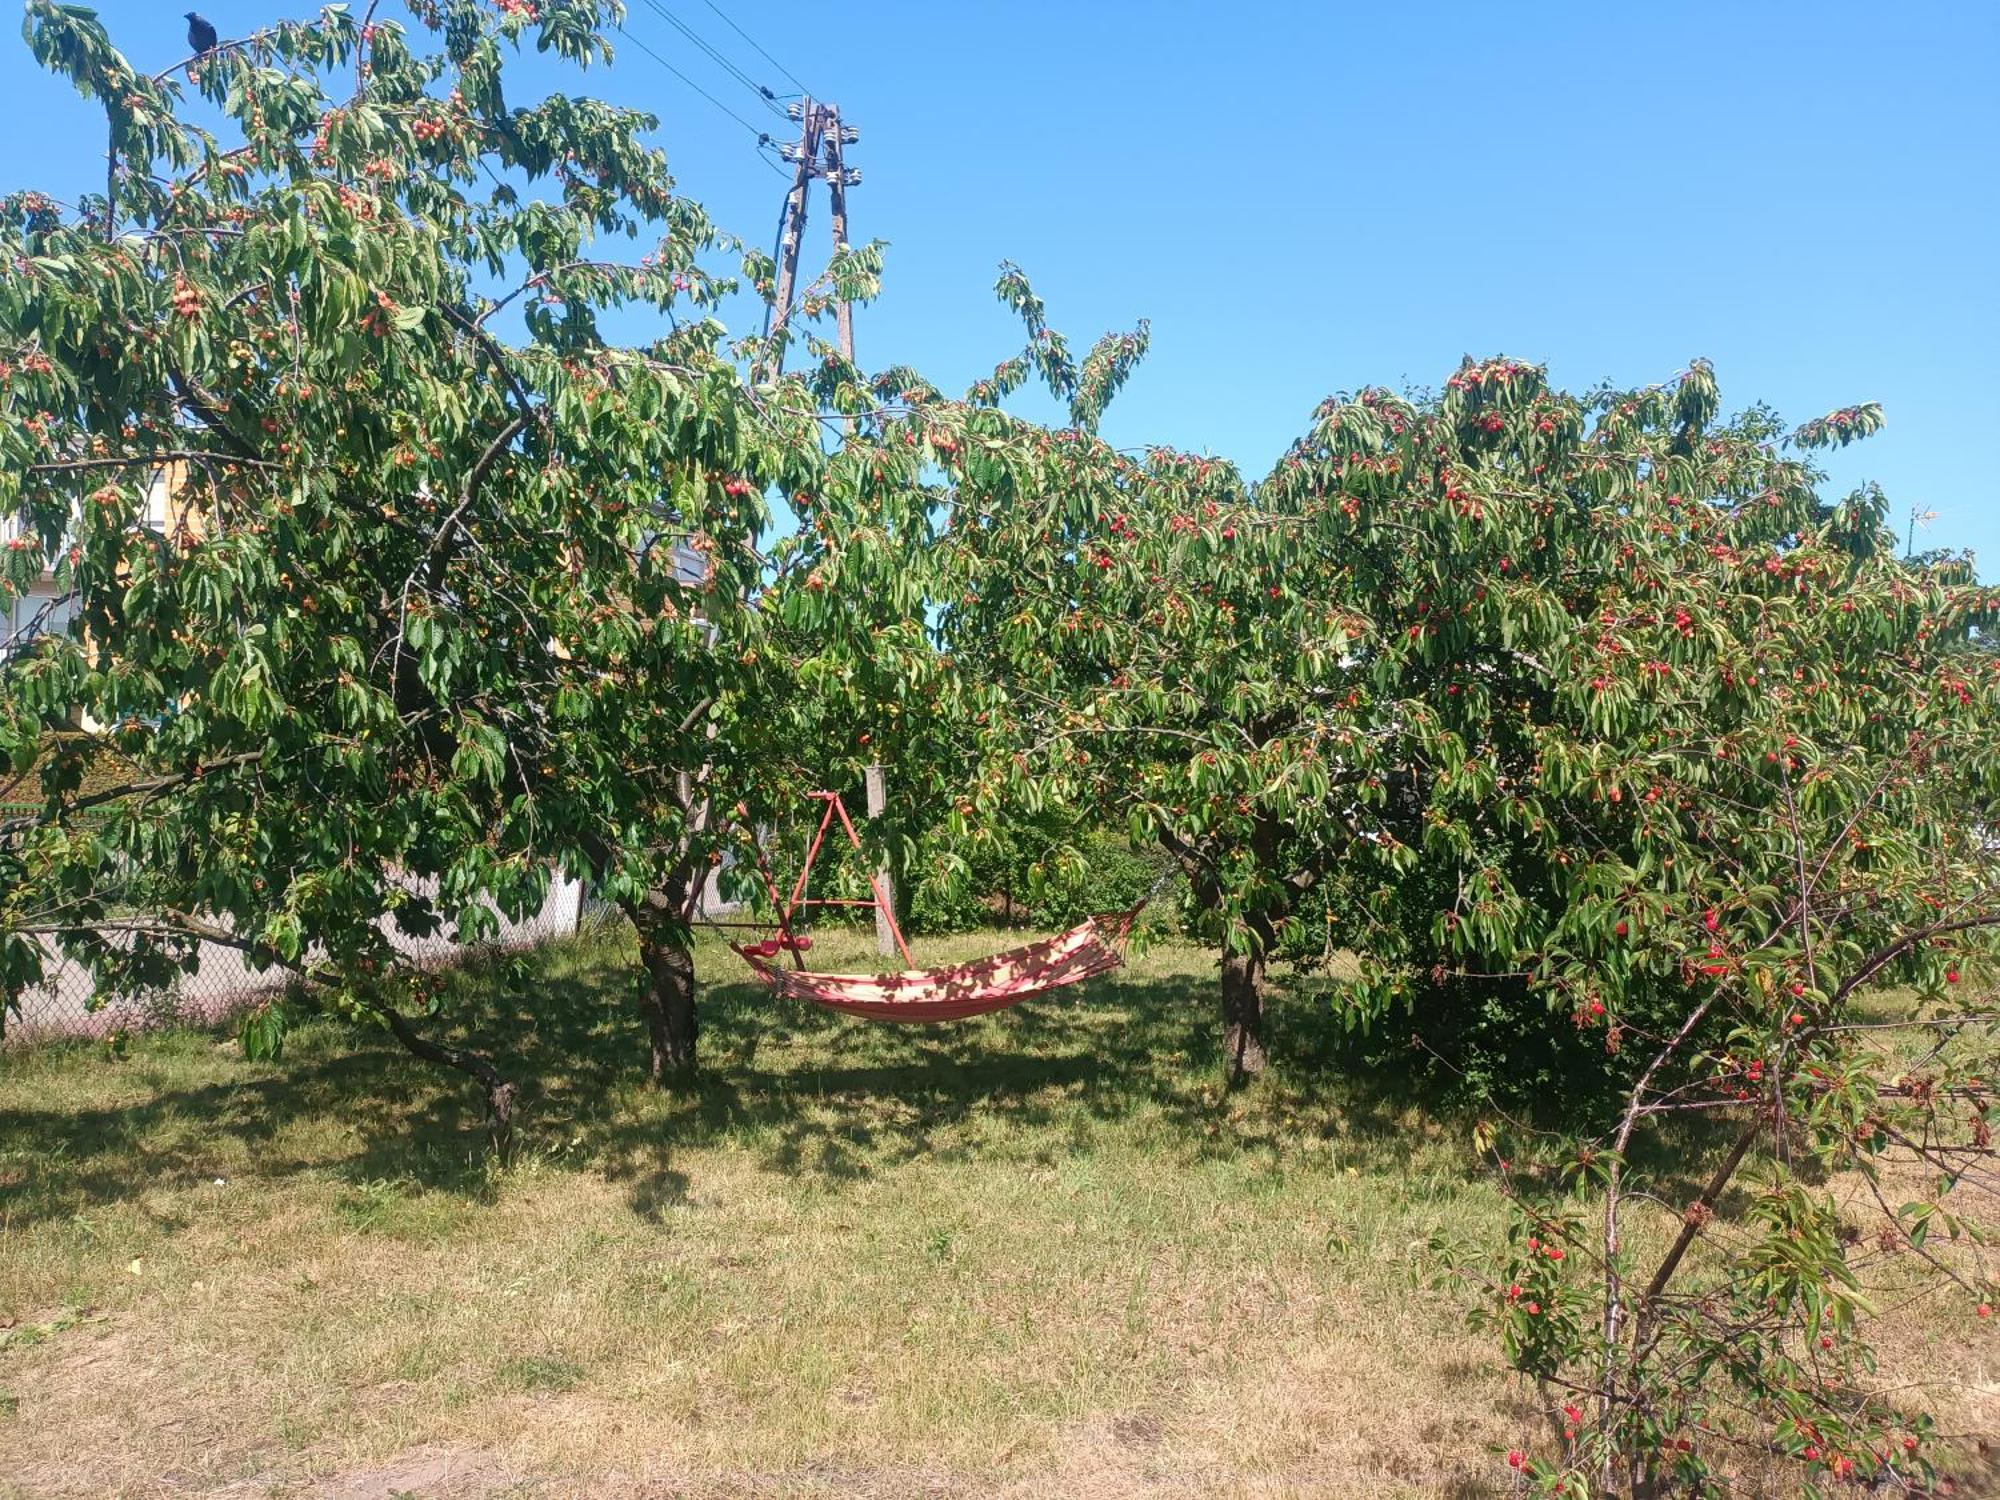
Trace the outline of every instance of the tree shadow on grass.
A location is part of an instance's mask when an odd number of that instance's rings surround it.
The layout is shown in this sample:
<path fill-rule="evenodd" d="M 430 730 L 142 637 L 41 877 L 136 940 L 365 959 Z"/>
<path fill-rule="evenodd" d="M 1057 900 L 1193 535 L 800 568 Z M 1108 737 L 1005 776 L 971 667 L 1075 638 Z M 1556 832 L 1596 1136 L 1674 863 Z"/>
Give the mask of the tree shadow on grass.
<path fill-rule="evenodd" d="M 1509 1139 L 1527 1155 L 1533 1134 L 1604 1143 L 1615 1134 L 1639 1069 L 1649 1055 L 1643 1048 L 1608 1066 L 1601 1030 L 1553 1025 L 1540 997 L 1517 995 L 1518 1015 L 1498 1021 L 1488 1014 L 1469 1027 L 1464 1014 L 1478 1009 L 1465 994 L 1438 992 L 1420 997 L 1412 1011 L 1369 1031 L 1345 1027 L 1321 977 L 1308 973 L 1297 988 L 1322 1000 L 1303 1009 L 1311 1037 L 1299 1039 L 1313 1061 L 1301 1074 L 1322 1087 L 1344 1092 L 1364 1080 L 1378 1109 L 1440 1119 L 1482 1119 L 1501 1128 L 1502 1154 Z M 1687 1203 L 1697 1197 L 1751 1114 L 1744 1111 L 1704 1111 L 1649 1116 L 1633 1136 L 1626 1155 L 1628 1189 L 1644 1189 L 1672 1203 Z M 1491 1075 L 1499 1055 L 1496 1033 L 1509 1025 L 1516 1040 L 1504 1061 L 1517 1072 L 1505 1085 Z M 1733 1220 L 1747 1207 L 1753 1194 L 1733 1185 L 1717 1204 L 1718 1215 Z M 1807 1160 L 1792 1164 L 1797 1175 L 1809 1182 L 1824 1180 L 1816 1165 Z"/>
<path fill-rule="evenodd" d="M 278 1178 L 331 1167 L 357 1183 L 395 1180 L 477 1194 L 491 1178 L 479 1160 L 481 1112 L 477 1101 L 412 1067 L 369 1038 L 344 1055 L 287 1060 L 273 1072 L 200 1084 L 163 1087 L 139 1102 L 102 1106 L 59 1103 L 0 1106 L 0 1170 L 0 1217 L 15 1225 L 78 1214 L 93 1205 L 137 1199 L 146 1191 L 188 1189 L 227 1174 L 225 1138 L 250 1149 L 258 1176 Z M 326 1124 L 307 1141 L 293 1141 L 287 1133 L 293 1125 L 317 1120 Z M 336 1143 L 328 1137 L 347 1134 L 347 1122 L 360 1134 Z"/>
<path fill-rule="evenodd" d="M 470 964 L 451 978 L 459 1037 L 500 1057 L 521 1086 L 521 1131 L 526 1151 L 590 1165 L 624 1187 L 634 1211 L 649 1219 L 686 1200 L 689 1181 L 675 1163 L 684 1152 L 726 1145 L 745 1151 L 764 1169 L 833 1189 L 922 1161 L 991 1159 L 1037 1166 L 1098 1149 L 1109 1126 L 1144 1129 L 1149 1147 L 1192 1163 L 1225 1160 L 1277 1171 L 1306 1138 L 1338 1136 L 1389 1161 L 1408 1159 L 1413 1101 L 1388 1076 L 1336 1077 L 1323 1066 L 1331 1014 L 1322 1002 L 1276 997 L 1271 1076 L 1240 1095 L 1223 1091 L 1213 982 L 1202 963 L 1165 975 L 1129 969 L 971 1023 L 875 1026 L 779 999 L 730 971 L 727 950 L 703 946 L 703 1075 L 682 1090 L 654 1091 L 645 1082 L 643 1034 L 631 1010 L 632 960 L 623 936 L 601 933 L 547 949 Z M 249 1149 L 260 1177 L 329 1172 L 357 1185 L 399 1183 L 481 1199 L 494 1188 L 478 1097 L 457 1078 L 410 1058 L 388 1036 L 323 1022 L 304 1028 L 275 1065 L 163 1055 L 220 1051 L 198 1035 L 141 1038 L 127 1063 L 91 1062 L 45 1099 L 0 1105 L 0 1212 L 18 1225 L 134 1198 L 146 1187 L 192 1187 L 216 1175 L 223 1139 Z M 161 1084 L 133 1103 L 103 1104 L 95 1067 L 144 1070 L 155 1048 Z"/>
<path fill-rule="evenodd" d="M 869 1024 L 774 997 L 758 983 L 729 973 L 730 955 L 703 953 L 703 1076 L 691 1085 L 655 1097 L 639 1088 L 637 1034 L 624 1014 L 543 1007 L 535 1031 L 549 1055 L 531 1058 L 536 1131 L 577 1141 L 612 1179 L 635 1184 L 635 1208 L 658 1197 L 648 1185 L 683 1151 L 727 1144 L 744 1151 L 767 1170 L 833 1188 L 921 1162 L 1002 1161 L 1035 1168 L 1096 1151 L 1111 1133 L 1126 1141 L 1142 1129 L 1149 1148 L 1191 1164 L 1222 1160 L 1277 1171 L 1308 1141 L 1337 1137 L 1385 1162 L 1406 1162 L 1423 1144 L 1412 1127 L 1412 1103 L 1377 1077 L 1331 1077 L 1320 1066 L 1326 1028 L 1339 1024 L 1322 1003 L 1276 997 L 1272 1072 L 1259 1086 L 1235 1095 L 1224 1091 L 1214 980 L 1201 962 L 1165 976 L 1131 968 L 969 1023 L 934 1025 Z"/>

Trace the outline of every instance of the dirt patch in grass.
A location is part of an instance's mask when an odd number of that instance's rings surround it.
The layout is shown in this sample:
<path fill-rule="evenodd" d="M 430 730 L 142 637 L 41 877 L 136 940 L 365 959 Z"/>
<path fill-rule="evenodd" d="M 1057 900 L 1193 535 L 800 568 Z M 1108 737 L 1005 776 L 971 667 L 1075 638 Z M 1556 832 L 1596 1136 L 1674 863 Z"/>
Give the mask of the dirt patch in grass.
<path fill-rule="evenodd" d="M 313 1500 L 400 1500 L 406 1496 L 420 1496 L 427 1500 L 481 1500 L 520 1487 L 520 1480 L 510 1476 L 489 1454 L 428 1446 L 408 1451 L 383 1464 L 333 1476 L 312 1485 L 305 1493 Z"/>

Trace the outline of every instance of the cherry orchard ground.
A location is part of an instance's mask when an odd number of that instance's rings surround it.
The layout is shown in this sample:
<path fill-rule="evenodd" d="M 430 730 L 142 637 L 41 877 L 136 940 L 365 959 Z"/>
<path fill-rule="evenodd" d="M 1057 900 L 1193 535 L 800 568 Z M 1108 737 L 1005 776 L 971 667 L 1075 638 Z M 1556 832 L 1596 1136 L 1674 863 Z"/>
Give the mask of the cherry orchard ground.
<path fill-rule="evenodd" d="M 1492 1180 L 1471 1170 L 1465 1120 L 1441 1118 L 1386 1070 L 1329 1072 L 1341 1035 L 1316 984 L 1273 982 L 1271 1066 L 1257 1090 L 1222 1092 L 1207 954 L 1167 942 L 1077 1001 L 1039 1001 L 961 1032 L 866 1027 L 779 1013 L 750 984 L 703 984 L 708 1092 L 682 1096 L 649 1089 L 619 1012 L 635 946 L 615 928 L 581 946 L 459 976 L 448 1012 L 500 1031 L 535 1022 L 518 1066 L 543 1122 L 514 1171 L 487 1173 L 471 1101 L 384 1038 L 307 1022 L 279 1062 L 249 1062 L 201 1032 L 136 1037 L 122 1065 L 83 1048 L 9 1057 L 0 1069 L 0 1321 L 0 1391 L 20 1407 L 0 1428 L 0 1473 L 33 1496 L 150 1495 L 164 1473 L 185 1490 L 399 1488 L 460 1496 L 852 1495 L 1230 1497 L 1506 1494 L 1505 1452 L 1552 1442 L 1531 1394 L 1416 1276 L 1440 1228 L 1500 1237 L 1507 1209 Z M 1881 1378 L 1927 1382 L 1946 1432 L 1991 1431 L 1996 1403 L 1978 1384 L 1987 1344 L 1972 1322 L 1934 1300 L 1885 1309 Z M 923 963 L 976 956 L 997 937 L 916 941 Z M 835 967 L 866 966 L 873 941 L 863 932 L 824 942 Z M 730 975 L 730 956 L 704 937 L 700 972 Z M 1793 1492 L 1789 1470 L 1747 1467 L 1773 1493 Z"/>

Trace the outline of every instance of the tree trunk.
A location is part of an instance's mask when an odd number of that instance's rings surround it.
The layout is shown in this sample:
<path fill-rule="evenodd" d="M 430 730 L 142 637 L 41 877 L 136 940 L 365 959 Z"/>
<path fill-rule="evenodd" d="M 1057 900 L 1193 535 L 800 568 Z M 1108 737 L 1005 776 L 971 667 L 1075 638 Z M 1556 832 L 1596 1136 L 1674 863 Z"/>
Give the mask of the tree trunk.
<path fill-rule="evenodd" d="M 1266 956 L 1262 950 L 1247 954 L 1225 950 L 1222 960 L 1221 983 L 1226 1079 L 1231 1088 L 1239 1087 L 1263 1073 L 1266 1063 L 1263 986 Z"/>
<path fill-rule="evenodd" d="M 492 1061 L 476 1051 L 441 1043 L 423 1036 L 409 1019 L 393 1009 L 382 1012 L 392 1033 L 409 1052 L 426 1061 L 465 1073 L 481 1086 L 486 1107 L 489 1136 L 494 1151 L 503 1164 L 511 1159 L 514 1140 L 513 1127 L 518 1087 L 501 1073 Z"/>
<path fill-rule="evenodd" d="M 641 920 L 635 922 L 647 982 L 639 997 L 639 1007 L 648 1029 L 650 1044 L 649 1078 L 658 1085 L 689 1079 L 696 1072 L 698 1028 L 695 993 L 695 964 L 687 930 L 679 925 Z"/>
<path fill-rule="evenodd" d="M 1215 862 L 1202 850 L 1163 828 L 1159 842 L 1187 876 L 1197 907 L 1220 916 L 1222 928 L 1221 991 L 1225 1077 L 1228 1088 L 1239 1088 L 1263 1074 L 1267 1061 L 1263 988 L 1267 965 L 1286 913 L 1289 896 L 1241 916 L 1227 916 Z M 1262 821 L 1252 850 L 1261 865 L 1269 869 L 1281 849 L 1285 826 Z M 1290 879 L 1285 883 L 1303 891 L 1307 885 Z M 1246 941 L 1248 952 L 1237 952 L 1235 942 Z"/>

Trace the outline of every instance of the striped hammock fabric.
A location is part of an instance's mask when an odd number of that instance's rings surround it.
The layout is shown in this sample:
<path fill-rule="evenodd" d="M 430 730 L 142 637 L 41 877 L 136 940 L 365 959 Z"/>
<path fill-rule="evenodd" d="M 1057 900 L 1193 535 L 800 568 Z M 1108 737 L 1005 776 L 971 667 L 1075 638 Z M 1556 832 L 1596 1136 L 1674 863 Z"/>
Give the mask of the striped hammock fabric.
<path fill-rule="evenodd" d="M 935 970 L 911 970 L 885 975 L 836 974 L 782 969 L 737 945 L 736 950 L 766 984 L 779 994 L 874 1021 L 933 1022 L 966 1018 L 1002 1009 L 1039 993 L 1074 984 L 1121 965 L 1119 948 L 1137 915 L 1136 910 L 1096 916 L 1062 934 L 966 964 Z"/>

